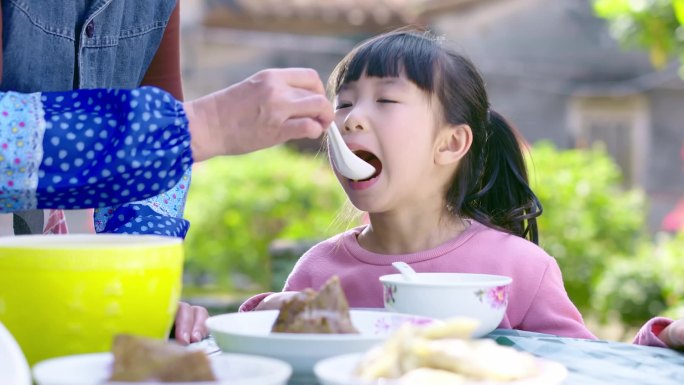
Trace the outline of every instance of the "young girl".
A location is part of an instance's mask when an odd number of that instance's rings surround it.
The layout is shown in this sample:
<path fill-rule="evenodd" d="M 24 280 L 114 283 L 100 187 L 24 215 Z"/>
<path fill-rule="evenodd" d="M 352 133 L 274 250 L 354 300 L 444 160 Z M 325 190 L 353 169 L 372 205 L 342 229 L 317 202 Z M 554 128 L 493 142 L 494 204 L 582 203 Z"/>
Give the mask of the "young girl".
<path fill-rule="evenodd" d="M 355 207 L 369 213 L 370 224 L 357 227 L 318 244 L 303 255 L 288 278 L 283 293 L 257 295 L 242 305 L 241 311 L 279 308 L 280 304 L 305 288 L 318 288 L 333 275 L 338 275 L 351 307 L 383 307 L 382 286 L 377 277 L 396 272 L 391 263 L 397 261 L 409 263 L 416 271 L 484 273 L 513 277 L 507 311 L 500 327 L 518 329 L 572 337 L 595 338 L 584 325 L 581 315 L 567 296 L 557 262 L 539 247 L 536 219 L 542 212 L 540 203 L 528 185 L 524 159 L 516 133 L 502 117 L 490 108 L 483 80 L 471 62 L 446 48 L 440 40 L 425 33 L 398 31 L 373 38 L 357 47 L 338 64 L 330 79 L 330 89 L 335 94 L 336 122 L 350 148 L 376 168 L 376 173 L 367 180 L 348 180 L 336 172 L 339 181 Z M 653 319 L 638 336 L 639 343 L 664 346 L 657 334 L 671 322 L 665 319 Z"/>

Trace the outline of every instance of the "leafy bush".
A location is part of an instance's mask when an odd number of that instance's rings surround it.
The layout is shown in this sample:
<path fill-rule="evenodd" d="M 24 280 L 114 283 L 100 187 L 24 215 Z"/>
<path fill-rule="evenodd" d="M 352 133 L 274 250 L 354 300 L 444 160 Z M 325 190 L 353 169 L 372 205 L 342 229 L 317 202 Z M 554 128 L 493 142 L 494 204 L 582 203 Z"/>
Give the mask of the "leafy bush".
<path fill-rule="evenodd" d="M 676 235 L 659 233 L 654 243 L 642 243 L 636 258 L 617 260 L 609 265 L 597 287 L 594 301 L 602 316 L 618 318 L 625 325 L 638 327 L 653 316 L 660 315 L 669 316 L 673 318 L 684 318 L 684 281 L 680 278 L 684 276 L 684 231 Z"/>
<path fill-rule="evenodd" d="M 614 319 L 619 320 L 624 326 L 639 327 L 650 318 L 663 312 L 667 306 L 657 261 L 653 257 L 653 246 L 649 243 L 644 243 L 635 258 L 616 259 L 607 264 L 603 274 L 598 283 L 592 297 L 592 303 L 602 321 Z"/>
<path fill-rule="evenodd" d="M 619 169 L 602 148 L 587 150 L 557 150 L 551 143 L 539 142 L 533 146 L 531 151 L 530 176 L 533 188 L 545 209 L 539 220 L 540 244 L 548 253 L 556 258 L 562 270 L 566 288 L 571 299 L 583 313 L 596 312 L 591 306 L 592 291 L 609 262 L 615 259 L 630 258 L 636 254 L 638 244 L 644 235 L 645 216 L 645 199 L 642 192 L 636 190 L 624 191 L 621 185 L 621 175 Z"/>
<path fill-rule="evenodd" d="M 271 286 L 270 279 L 271 269 L 268 247 L 276 238 L 318 240 L 343 230 L 331 223 L 347 198 L 330 170 L 324 156 L 301 155 L 283 146 L 237 157 L 224 157 L 201 163 L 193 171 L 193 178 L 186 208 L 186 217 L 192 223 L 185 243 L 186 259 L 185 273 L 197 281 L 204 277 L 225 289 L 263 290 Z"/>
<path fill-rule="evenodd" d="M 662 285 L 665 302 L 669 309 L 662 314 L 675 318 L 684 318 L 684 229 L 675 235 L 664 234 L 658 240 L 655 246 L 653 257 L 657 263 L 657 269 L 659 277 L 659 281 Z"/>

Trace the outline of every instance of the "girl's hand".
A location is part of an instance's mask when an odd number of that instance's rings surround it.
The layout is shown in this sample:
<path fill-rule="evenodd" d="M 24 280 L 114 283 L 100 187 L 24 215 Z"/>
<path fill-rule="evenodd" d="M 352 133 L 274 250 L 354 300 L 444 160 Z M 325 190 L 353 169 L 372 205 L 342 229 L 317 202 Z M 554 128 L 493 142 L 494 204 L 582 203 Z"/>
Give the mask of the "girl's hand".
<path fill-rule="evenodd" d="M 176 341 L 182 344 L 187 344 L 200 341 L 209 335 L 205 322 L 208 317 L 208 312 L 204 307 L 198 306 L 191 306 L 190 304 L 180 301 L 178 310 L 176 314 L 175 323 L 175 337 Z"/>
<path fill-rule="evenodd" d="M 255 311 L 264 310 L 278 310 L 281 308 L 282 304 L 294 298 L 299 297 L 305 298 L 306 296 L 304 293 L 296 291 L 288 291 L 284 292 L 280 292 L 271 294 L 263 299 L 254 309 Z"/>
<path fill-rule="evenodd" d="M 673 349 L 684 349 L 684 319 L 680 319 L 673 322 L 661 331 L 661 332 L 658 336 L 667 346 Z"/>

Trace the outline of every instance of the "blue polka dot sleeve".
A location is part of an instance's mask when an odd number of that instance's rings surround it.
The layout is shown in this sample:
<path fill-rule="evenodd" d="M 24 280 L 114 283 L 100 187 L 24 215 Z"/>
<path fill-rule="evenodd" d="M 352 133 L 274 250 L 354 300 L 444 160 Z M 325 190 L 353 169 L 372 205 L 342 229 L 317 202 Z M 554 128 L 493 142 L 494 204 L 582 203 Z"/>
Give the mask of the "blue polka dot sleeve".
<path fill-rule="evenodd" d="M 96 215 L 99 231 L 137 233 L 152 233 L 179 236 L 184 236 L 189 224 L 181 218 L 189 179 L 192 159 L 187 121 L 182 105 L 166 92 L 153 87 L 144 87 L 133 90 L 89 90 L 36 94 L 0 93 L 0 157 L 0 171 L 4 177 L 0 177 L 0 199 L 1 211 L 9 212 L 22 209 L 37 208 L 75 209 L 84 208 L 101 208 Z"/>
<path fill-rule="evenodd" d="M 154 234 L 185 238 L 189 227 L 189 222 L 182 218 L 192 169 L 187 169 L 178 183 L 171 189 L 157 196 L 152 197 L 145 200 L 126 204 L 120 206 L 96 209 L 94 218 L 95 228 L 98 233 Z"/>

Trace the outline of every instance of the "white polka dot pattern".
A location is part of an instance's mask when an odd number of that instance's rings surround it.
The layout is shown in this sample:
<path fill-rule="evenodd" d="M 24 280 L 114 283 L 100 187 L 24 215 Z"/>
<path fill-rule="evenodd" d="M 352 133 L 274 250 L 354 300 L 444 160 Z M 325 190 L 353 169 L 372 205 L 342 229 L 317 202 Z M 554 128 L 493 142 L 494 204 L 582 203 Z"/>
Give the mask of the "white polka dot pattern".
<path fill-rule="evenodd" d="M 105 90 L 101 89 L 32 94 L 37 107 L 42 103 L 43 119 L 33 110 L 27 112 L 25 104 L 17 103 L 17 97 L 30 98 L 30 95 L 15 94 L 15 98 L 0 113 L 7 112 L 0 119 L 0 155 L 11 155 L 0 162 L 0 182 L 13 189 L 0 188 L 0 196 L 10 197 L 13 207 L 1 207 L 0 212 L 34 208 L 76 209 L 81 208 L 102 208 L 110 216 L 103 216 L 106 220 L 117 220 L 112 225 L 102 224 L 104 231 L 135 233 L 147 233 L 184 236 L 189 224 L 181 218 L 187 189 L 192 158 L 187 121 L 182 105 L 166 92 L 153 87 L 144 87 L 134 90 Z M 121 212 L 116 205 L 135 202 Z M 183 175 L 187 175 L 185 182 L 181 181 Z M 0 93 L 4 101 L 7 94 Z M 170 189 L 168 194 L 158 195 Z M 7 176 L 20 179 L 9 180 Z"/>
<path fill-rule="evenodd" d="M 122 206 L 96 209 L 94 219 L 95 228 L 98 233 L 130 233 L 134 231 L 147 234 L 155 234 L 180 237 L 184 237 L 189 227 L 189 222 L 182 219 L 188 189 L 191 177 L 191 169 L 188 169 L 175 187 L 161 194 L 141 201 L 126 204 Z M 149 219 L 145 222 L 152 222 L 151 226 L 137 220 L 145 219 L 140 215 L 144 215 Z M 145 206 L 145 208 L 134 208 L 132 212 L 130 208 L 135 206 Z M 126 215 L 126 213 L 135 215 Z"/>

